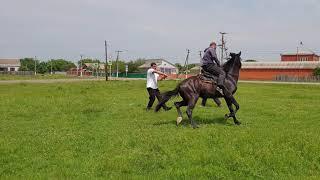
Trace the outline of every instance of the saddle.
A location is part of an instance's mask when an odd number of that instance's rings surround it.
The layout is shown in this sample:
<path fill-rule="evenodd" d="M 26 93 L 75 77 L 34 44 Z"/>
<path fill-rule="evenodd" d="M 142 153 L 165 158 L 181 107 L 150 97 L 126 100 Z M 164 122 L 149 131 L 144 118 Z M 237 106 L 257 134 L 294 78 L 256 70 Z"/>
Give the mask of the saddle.
<path fill-rule="evenodd" d="M 202 73 L 198 75 L 199 79 L 203 81 L 205 83 L 213 84 L 217 84 L 218 77 L 211 74 L 212 73 L 207 72 L 202 69 L 201 72 Z M 223 97 L 224 95 L 223 90 L 217 86 L 216 89 Z"/>
<path fill-rule="evenodd" d="M 215 76 L 210 73 L 205 71 L 202 69 L 201 72 L 202 73 L 198 75 L 200 79 L 206 83 L 218 84 L 217 83 L 218 77 Z"/>

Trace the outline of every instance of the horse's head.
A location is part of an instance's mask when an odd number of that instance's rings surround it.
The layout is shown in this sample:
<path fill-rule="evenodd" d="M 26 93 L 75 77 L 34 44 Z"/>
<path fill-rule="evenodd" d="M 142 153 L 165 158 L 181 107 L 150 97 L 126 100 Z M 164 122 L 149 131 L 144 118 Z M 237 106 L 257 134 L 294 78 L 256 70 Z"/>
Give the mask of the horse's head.
<path fill-rule="evenodd" d="M 238 54 L 234 53 L 230 53 L 231 59 L 233 59 L 234 62 L 233 65 L 239 67 L 240 70 L 241 66 L 241 60 L 242 62 L 241 55 L 241 50 Z"/>
<path fill-rule="evenodd" d="M 237 53 L 239 54 L 235 53 L 230 53 L 230 57 L 232 57 L 223 65 L 224 71 L 228 74 L 229 74 L 234 77 L 234 79 L 238 80 L 240 70 L 241 66 L 241 60 L 242 60 L 240 56 L 241 56 L 241 52 Z"/>
<path fill-rule="evenodd" d="M 225 72 L 229 72 L 231 70 L 237 68 L 235 69 L 240 69 L 241 67 L 241 60 L 242 60 L 240 56 L 241 56 L 241 50 L 238 54 L 236 53 L 230 53 L 230 57 L 228 61 L 223 65 Z"/>

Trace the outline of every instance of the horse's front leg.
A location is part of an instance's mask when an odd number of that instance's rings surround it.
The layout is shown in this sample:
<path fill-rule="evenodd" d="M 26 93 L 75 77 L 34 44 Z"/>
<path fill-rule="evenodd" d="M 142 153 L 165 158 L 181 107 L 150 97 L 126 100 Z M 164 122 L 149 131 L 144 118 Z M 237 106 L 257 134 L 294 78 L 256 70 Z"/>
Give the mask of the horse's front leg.
<path fill-rule="evenodd" d="M 186 106 L 187 104 L 184 100 L 180 102 L 175 102 L 174 104 L 177 110 L 178 114 L 178 116 L 176 122 L 177 127 L 181 122 L 183 120 L 182 115 L 182 113 L 180 107 L 182 106 Z"/>
<path fill-rule="evenodd" d="M 189 99 L 187 110 L 186 112 L 190 121 L 191 124 L 194 129 L 197 128 L 198 128 L 198 126 L 194 120 L 193 120 L 192 116 L 192 112 L 199 97 L 198 95 L 192 95 Z"/>
<path fill-rule="evenodd" d="M 235 112 L 232 105 L 233 105 L 232 100 L 232 98 L 226 98 L 225 96 L 225 100 L 227 104 L 228 108 L 230 112 L 229 116 L 228 114 L 225 115 L 225 119 L 227 119 L 231 117 L 233 118 L 234 122 L 236 125 L 240 125 L 241 123 L 241 122 L 237 120 Z"/>
<path fill-rule="evenodd" d="M 236 108 L 235 113 L 236 115 L 236 113 L 240 108 L 240 107 L 238 103 L 232 95 L 231 101 L 233 105 L 235 105 Z"/>

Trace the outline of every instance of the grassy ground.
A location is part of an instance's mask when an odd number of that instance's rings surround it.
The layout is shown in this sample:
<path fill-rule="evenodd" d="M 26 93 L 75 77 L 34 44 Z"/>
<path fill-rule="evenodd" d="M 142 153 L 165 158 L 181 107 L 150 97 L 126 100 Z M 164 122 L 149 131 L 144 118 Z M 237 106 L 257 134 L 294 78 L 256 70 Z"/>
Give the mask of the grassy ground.
<path fill-rule="evenodd" d="M 20 75 L 8 75 L 0 74 L 0 80 L 29 80 L 46 79 L 62 79 L 75 78 L 79 78 L 75 76 L 69 76 L 56 74 L 50 75 L 52 74 L 37 74 L 36 76 L 34 75 L 27 76 L 26 74 L 26 76 Z"/>
<path fill-rule="evenodd" d="M 282 178 L 320 178 L 320 111 L 320 86 L 302 85 L 240 84 L 239 89 L 236 96 L 241 106 L 238 116 L 243 125 L 235 127 L 232 120 L 224 121 L 223 116 L 228 111 L 224 103 L 222 108 L 217 108 L 210 99 L 207 107 L 203 108 L 197 105 L 193 115 L 200 126 L 197 130 L 192 129 L 187 121 L 179 127 L 175 126 L 176 113 L 174 109 L 168 112 L 156 113 L 143 111 L 148 100 L 144 81 L 113 81 L 111 82 L 88 82 L 49 84 L 29 84 L 23 83 L 12 85 L 0 85 L 1 102 L 0 107 L 0 178 L 107 178 L 183 178 Z M 159 84 L 162 90 L 174 89 L 176 81 L 166 81 Z"/>

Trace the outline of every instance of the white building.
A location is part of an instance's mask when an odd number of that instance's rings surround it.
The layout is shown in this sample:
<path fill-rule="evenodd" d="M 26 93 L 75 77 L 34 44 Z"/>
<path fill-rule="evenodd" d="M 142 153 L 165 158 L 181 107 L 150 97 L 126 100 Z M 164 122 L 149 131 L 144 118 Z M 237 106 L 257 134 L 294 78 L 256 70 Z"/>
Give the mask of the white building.
<path fill-rule="evenodd" d="M 20 59 L 0 59 L 0 71 L 18 71 L 21 65 L 20 64 Z"/>
<path fill-rule="evenodd" d="M 176 67 L 171 63 L 163 59 L 150 59 L 146 60 L 144 64 L 138 67 L 141 69 L 145 69 L 146 70 L 150 68 L 152 62 L 156 63 L 161 72 L 163 72 L 167 74 L 178 74 L 179 72 L 178 73 L 178 68 Z"/>

